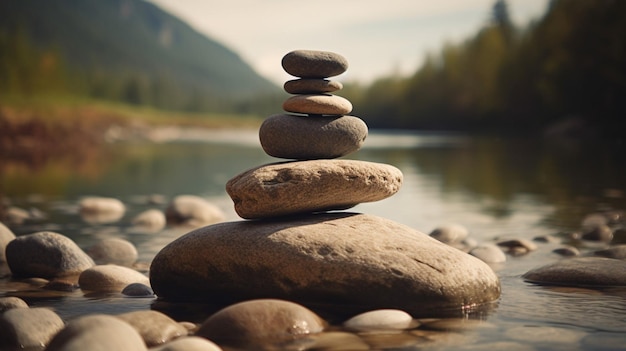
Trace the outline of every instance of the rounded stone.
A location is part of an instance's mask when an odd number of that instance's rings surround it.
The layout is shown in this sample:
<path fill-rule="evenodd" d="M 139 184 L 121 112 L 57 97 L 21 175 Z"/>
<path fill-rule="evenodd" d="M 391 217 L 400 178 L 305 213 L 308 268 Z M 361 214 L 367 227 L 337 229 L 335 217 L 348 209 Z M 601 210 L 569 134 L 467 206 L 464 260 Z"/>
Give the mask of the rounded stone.
<path fill-rule="evenodd" d="M 198 196 L 192 195 L 178 195 L 168 205 L 165 212 L 167 222 L 176 225 L 184 225 L 194 227 L 198 227 L 212 224 L 220 222 L 225 219 L 225 215 L 218 207 Z"/>
<path fill-rule="evenodd" d="M 613 239 L 613 232 L 611 228 L 607 225 L 599 224 L 600 225 L 592 226 L 588 227 L 583 230 L 581 238 L 584 240 L 592 241 L 609 242 Z"/>
<path fill-rule="evenodd" d="M 354 316 L 343 323 L 343 326 L 349 329 L 357 331 L 373 331 L 396 330 L 401 330 L 409 328 L 414 320 L 411 315 L 401 310 L 393 309 L 382 309 L 380 310 L 370 311 Z"/>
<path fill-rule="evenodd" d="M 46 308 L 14 308 L 0 314 L 0 349 L 17 349 L 40 348 L 46 346 L 55 334 L 61 330 L 64 326 L 63 320 L 54 312 Z"/>
<path fill-rule="evenodd" d="M 297 77 L 306 78 L 325 78 L 335 76 L 344 73 L 348 68 L 348 62 L 346 58 L 339 54 L 327 51 L 309 50 L 295 50 L 286 54 L 282 59 L 281 63 L 284 70 L 289 74 Z"/>
<path fill-rule="evenodd" d="M 80 274 L 78 282 L 81 289 L 90 291 L 111 292 L 113 291 L 120 292 L 128 285 L 134 283 L 140 283 L 145 285 L 149 285 L 149 280 L 145 275 L 130 268 L 116 265 L 98 265 L 84 271 Z"/>
<path fill-rule="evenodd" d="M 626 286 L 626 262 L 614 259 L 597 257 L 581 257 L 561 260 L 529 271 L 522 276 L 527 281 L 539 284 L 571 286 Z"/>
<path fill-rule="evenodd" d="M 160 312 L 149 310 L 143 311 L 135 311 L 122 314 L 115 316 L 131 325 L 140 335 L 148 347 L 152 347 L 166 343 L 174 339 L 188 334 L 187 329 L 171 318 Z"/>
<path fill-rule="evenodd" d="M 154 296 L 154 292 L 153 292 L 152 288 L 145 284 L 137 283 L 132 283 L 128 285 L 122 290 L 122 294 L 127 295 L 125 296 L 140 297 L 150 297 Z"/>
<path fill-rule="evenodd" d="M 329 93 L 343 89 L 343 84 L 337 81 L 332 80 L 320 79 L 296 79 L 294 80 L 290 80 L 284 83 L 284 89 L 287 93 L 294 94 L 308 94 Z"/>
<path fill-rule="evenodd" d="M 469 254 L 478 258 L 484 262 L 489 263 L 501 263 L 506 261 L 506 255 L 497 245 L 493 244 L 481 244 L 474 248 L 469 251 Z"/>
<path fill-rule="evenodd" d="M 161 230 L 165 227 L 167 222 L 165 214 L 161 211 L 156 209 L 149 209 L 137 215 L 133 218 L 132 223 L 134 226 L 144 228 L 154 232 Z"/>
<path fill-rule="evenodd" d="M 9 296 L 10 297 L 0 297 L 0 313 L 2 313 L 10 309 L 17 308 L 27 308 L 29 307 L 27 303 L 23 300 L 21 298 Z"/>
<path fill-rule="evenodd" d="M 10 241 L 12 241 L 16 237 L 12 231 L 1 222 L 0 223 L 0 262 L 6 262 L 5 251 L 6 247 Z"/>
<path fill-rule="evenodd" d="M 183 337 L 179 338 L 159 347 L 151 348 L 150 351 L 222 351 L 222 349 L 216 344 L 204 338 L 193 336 Z"/>
<path fill-rule="evenodd" d="M 284 101 L 282 106 L 285 111 L 289 112 L 316 115 L 344 115 L 349 114 L 352 110 L 352 105 L 350 101 L 340 96 L 329 94 L 304 94 L 293 96 Z"/>
<path fill-rule="evenodd" d="M 387 164 L 353 160 L 311 160 L 263 165 L 240 174 L 229 180 L 226 185 L 226 190 L 233 201 L 237 215 L 249 219 L 275 217 L 296 214 L 346 209 L 363 202 L 379 201 L 396 193 L 402 184 L 403 175 L 399 169 Z"/>
<path fill-rule="evenodd" d="M 114 264 L 124 266 L 132 266 L 137 261 L 138 255 L 137 249 L 135 247 L 132 243 L 126 240 L 118 238 L 111 238 L 100 241 L 85 251 L 94 261 L 97 265 L 108 264 Z"/>
<path fill-rule="evenodd" d="M 414 316 L 456 310 L 463 306 L 493 301 L 501 294 L 499 281 L 493 270 L 483 262 L 411 228 L 384 218 L 364 214 L 346 213 L 321 213 L 313 215 L 256 221 L 227 222 L 197 229 L 175 240 L 160 251 L 153 260 L 150 271 L 151 284 L 156 294 L 163 300 L 204 301 L 222 301 L 226 303 L 264 297 L 287 299 L 303 303 L 338 304 L 356 314 L 377 309 L 401 309 Z"/>
<path fill-rule="evenodd" d="M 513 239 L 501 241 L 498 242 L 497 245 L 505 248 L 509 251 L 522 250 L 516 252 L 522 252 L 526 253 L 537 249 L 537 245 L 530 240 L 521 238 L 519 239 Z"/>
<path fill-rule="evenodd" d="M 437 227 L 428 235 L 442 242 L 450 245 L 464 240 L 468 237 L 469 233 L 468 229 L 462 225 L 458 224 L 448 224 Z"/>
<path fill-rule="evenodd" d="M 606 249 L 598 250 L 594 252 L 593 251 L 593 255 L 603 257 L 623 260 L 626 259 L 626 245 L 622 244 L 623 245 L 618 245 L 610 247 Z"/>
<path fill-rule="evenodd" d="M 551 251 L 554 253 L 563 256 L 571 257 L 574 256 L 579 256 L 580 252 L 576 247 L 572 246 L 562 246 Z"/>
<path fill-rule="evenodd" d="M 127 323 L 113 316 L 95 314 L 82 317 L 72 320 L 52 339 L 46 351 L 73 351 L 96 350 L 146 351 L 147 349 L 142 338 L 136 330 Z"/>
<path fill-rule="evenodd" d="M 262 124 L 259 130 L 260 143 L 267 154 L 274 157 L 289 159 L 309 160 L 314 159 L 331 159 L 344 156 L 360 149 L 368 134 L 368 127 L 361 119 L 351 116 L 330 116 L 308 117 L 292 115 L 279 114 L 268 117 Z"/>
<path fill-rule="evenodd" d="M 119 199 L 104 197 L 85 197 L 79 203 L 79 209 L 81 216 L 86 222 L 94 224 L 111 223 L 115 222 L 122 218 L 126 209 L 124 204 Z"/>
<path fill-rule="evenodd" d="M 202 323 L 195 335 L 204 337 L 215 342 L 220 345 L 225 345 L 237 347 L 249 345 L 262 345 L 270 341 L 274 343 L 293 339 L 321 332 L 324 328 L 324 321 L 312 311 L 301 305 L 288 301 L 273 299 L 258 299 L 238 303 L 224 308 L 212 315 Z"/>
<path fill-rule="evenodd" d="M 6 259 L 13 275 L 21 277 L 36 277 L 49 279 L 52 278 L 78 274 L 88 268 L 94 266 L 93 260 L 70 239 L 60 234 L 52 232 L 38 232 L 32 234 L 20 236 L 9 243 L 6 248 Z"/>

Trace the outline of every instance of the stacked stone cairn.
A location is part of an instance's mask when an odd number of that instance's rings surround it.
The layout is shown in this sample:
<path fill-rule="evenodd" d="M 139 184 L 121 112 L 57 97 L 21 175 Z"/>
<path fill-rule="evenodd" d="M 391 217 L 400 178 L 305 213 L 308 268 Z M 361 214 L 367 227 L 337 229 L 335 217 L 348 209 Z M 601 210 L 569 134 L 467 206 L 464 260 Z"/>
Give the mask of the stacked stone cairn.
<path fill-rule="evenodd" d="M 335 53 L 320 51 L 298 50 L 285 55 L 281 63 L 286 72 L 298 78 L 285 83 L 284 90 L 294 95 L 284 102 L 283 109 L 289 113 L 270 116 L 262 124 L 259 131 L 261 145 L 267 154 L 287 161 L 262 165 L 239 174 L 227 182 L 226 189 L 234 203 L 236 214 L 247 220 L 219 223 L 194 230 L 172 242 L 158 253 L 151 265 L 150 278 L 153 290 L 163 300 L 187 302 L 193 300 L 222 305 L 259 298 L 285 299 L 311 306 L 333 306 L 335 314 L 340 309 L 348 314 L 375 309 L 402 309 L 415 317 L 439 315 L 446 309 L 455 313 L 468 306 L 477 306 L 497 299 L 500 293 L 499 279 L 487 264 L 409 227 L 377 216 L 341 211 L 362 203 L 385 199 L 399 191 L 403 178 L 401 171 L 392 165 L 339 158 L 360 149 L 368 133 L 367 125 L 359 118 L 347 115 L 353 110 L 350 101 L 330 93 L 342 89 L 341 83 L 327 79 L 346 72 L 348 64 L 345 58 Z"/>

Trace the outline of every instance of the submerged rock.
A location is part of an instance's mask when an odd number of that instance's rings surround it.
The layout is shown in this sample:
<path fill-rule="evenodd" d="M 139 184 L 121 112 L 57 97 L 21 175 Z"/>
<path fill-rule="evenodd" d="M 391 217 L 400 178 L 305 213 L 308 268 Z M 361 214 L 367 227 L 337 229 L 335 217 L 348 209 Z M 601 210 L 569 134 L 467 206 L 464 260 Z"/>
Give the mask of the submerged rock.
<path fill-rule="evenodd" d="M 429 313 L 441 313 L 443 308 L 455 309 L 464 306 L 489 302 L 498 298 L 500 291 L 499 280 L 491 268 L 483 262 L 404 225 L 377 216 L 349 213 L 326 213 L 286 219 L 228 222 L 197 229 L 172 242 L 159 252 L 152 263 L 150 274 L 151 284 L 156 294 L 165 300 L 236 301 L 265 297 L 279 298 L 306 303 L 340 304 L 362 312 L 382 308 L 402 309 L 414 315 Z"/>
<path fill-rule="evenodd" d="M 527 281 L 539 284 L 571 286 L 626 286 L 626 262 L 621 260 L 597 257 L 584 257 L 578 258 L 564 259 L 532 270 L 526 273 L 522 277 Z"/>

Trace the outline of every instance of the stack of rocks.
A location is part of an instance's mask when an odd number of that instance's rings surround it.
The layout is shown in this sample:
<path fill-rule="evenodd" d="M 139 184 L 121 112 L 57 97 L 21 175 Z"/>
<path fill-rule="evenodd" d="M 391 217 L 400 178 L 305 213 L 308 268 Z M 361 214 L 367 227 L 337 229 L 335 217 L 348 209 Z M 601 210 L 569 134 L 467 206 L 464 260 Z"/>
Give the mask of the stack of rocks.
<path fill-rule="evenodd" d="M 259 130 L 261 144 L 266 153 L 289 161 L 263 165 L 241 173 L 227 182 L 226 189 L 233 201 L 236 211 L 242 218 L 251 220 L 220 223 L 197 229 L 179 238 L 162 249 L 151 263 L 150 277 L 153 290 L 162 299 L 176 301 L 195 300 L 223 304 L 258 298 L 286 299 L 306 304 L 338 307 L 351 313 L 379 308 L 400 308 L 416 316 L 439 315 L 447 308 L 456 311 L 494 300 L 500 295 L 499 280 L 489 266 L 477 259 L 404 225 L 377 216 L 339 211 L 361 203 L 381 200 L 398 192 L 402 182 L 402 172 L 392 165 L 339 158 L 359 149 L 367 136 L 367 126 L 359 118 L 347 115 L 352 109 L 349 100 L 328 93 L 341 89 L 341 83 L 325 79 L 342 73 L 347 69 L 347 62 L 342 56 L 329 52 L 297 50 L 287 54 L 282 62 L 286 72 L 301 78 L 285 83 L 285 90 L 296 95 L 285 101 L 283 108 L 292 114 L 277 114 L 266 119 Z"/>

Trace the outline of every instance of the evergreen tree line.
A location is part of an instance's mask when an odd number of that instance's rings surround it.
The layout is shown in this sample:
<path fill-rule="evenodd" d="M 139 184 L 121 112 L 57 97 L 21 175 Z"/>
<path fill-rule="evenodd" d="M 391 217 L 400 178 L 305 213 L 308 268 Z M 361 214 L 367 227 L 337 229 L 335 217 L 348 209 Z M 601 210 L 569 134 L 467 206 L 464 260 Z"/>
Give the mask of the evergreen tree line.
<path fill-rule="evenodd" d="M 463 43 L 445 45 L 438 54 L 429 55 L 420 69 L 410 77 L 391 76 L 380 79 L 368 86 L 346 86 L 344 95 L 355 104 L 355 115 L 363 116 L 371 127 L 394 128 L 410 128 L 430 130 L 505 131 L 524 133 L 535 133 L 566 120 L 602 133 L 623 136 L 626 125 L 626 0 L 553 0 L 549 4 L 545 15 L 522 30 L 514 27 L 510 19 L 506 1 L 498 0 L 493 7 L 490 23 Z"/>

